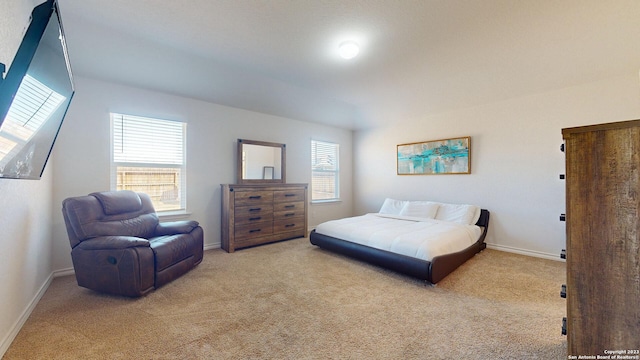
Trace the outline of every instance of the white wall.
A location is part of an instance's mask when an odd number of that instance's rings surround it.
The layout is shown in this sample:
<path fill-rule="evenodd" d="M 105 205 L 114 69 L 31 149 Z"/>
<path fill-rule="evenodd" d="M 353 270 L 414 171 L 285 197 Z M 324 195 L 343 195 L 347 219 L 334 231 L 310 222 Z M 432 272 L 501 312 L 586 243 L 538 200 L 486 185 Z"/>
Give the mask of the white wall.
<path fill-rule="evenodd" d="M 562 143 L 561 128 L 640 118 L 640 86 L 637 72 L 598 82 L 436 115 L 416 115 L 396 125 L 392 123 L 398 119 L 389 119 L 389 126 L 354 133 L 354 177 L 355 213 L 360 214 L 378 210 L 385 197 L 404 199 L 429 199 L 444 202 L 476 204 L 491 211 L 490 229 L 487 240 L 490 245 L 500 249 L 556 259 L 565 242 L 564 223 L 559 221 L 559 215 L 564 212 L 564 182 L 558 178 L 564 171 L 564 156 L 559 149 Z M 396 145 L 399 144 L 471 135 L 472 147 L 472 174 L 466 175 L 396 176 Z"/>
<path fill-rule="evenodd" d="M 385 197 L 474 203 L 493 211 L 488 242 L 497 248 L 556 258 L 564 243 L 564 224 L 558 221 L 558 215 L 564 211 L 564 184 L 557 175 L 564 172 L 563 154 L 558 151 L 562 140 L 560 130 L 565 127 L 640 118 L 640 90 L 638 74 L 634 73 L 589 84 L 437 115 L 415 114 L 407 119 L 389 119 L 389 123 L 402 120 L 402 124 L 355 132 L 297 121 L 80 77 L 76 78 L 77 91 L 42 180 L 34 181 L 0 179 L 0 250 L 3 255 L 0 264 L 0 356 L 4 353 L 54 273 L 71 269 L 70 250 L 60 210 L 63 198 L 109 189 L 109 111 L 182 120 L 188 122 L 188 205 L 192 218 L 201 222 L 205 230 L 205 244 L 211 248 L 220 244 L 220 184 L 235 182 L 235 142 L 237 138 L 287 143 L 287 182 L 309 182 L 310 138 L 341 144 L 342 202 L 310 206 L 309 226 L 313 227 L 323 221 L 377 210 Z M 397 176 L 395 168 L 396 144 L 468 135 L 472 137 L 472 174 L 449 176 Z M 0 62 L 9 65 L 18 46 L 32 6 L 40 0 L 0 0 Z"/>
<path fill-rule="evenodd" d="M 342 178 L 343 202 L 320 206 L 310 206 L 309 225 L 313 226 L 329 218 L 350 216 L 353 210 L 351 167 L 352 131 L 253 112 L 165 94 L 79 77 L 76 80 L 76 94 L 61 130 L 54 152 L 53 268 L 57 270 L 70 269 L 72 265 L 69 254 L 70 248 L 60 209 L 64 198 L 109 189 L 110 112 L 187 121 L 187 205 L 191 218 L 200 222 L 204 229 L 206 247 L 220 247 L 221 196 L 220 184 L 236 182 L 236 143 L 238 138 L 283 143 L 287 145 L 286 179 L 288 183 L 310 183 L 311 138 L 340 143 L 343 150 L 340 161 L 343 166 Z"/>
<path fill-rule="evenodd" d="M 28 315 L 39 299 L 51 279 L 51 262 L 50 251 L 52 179 L 51 172 L 51 164 L 48 164 L 42 180 L 26 180 L 0 179 L 0 228 L 2 232 L 0 239 L 0 320 L 0 358 L 7 349 Z M 34 3 L 30 0 L 0 0 L 0 7 L 0 61 L 9 67 L 22 38 L 22 32 L 25 27 Z"/>

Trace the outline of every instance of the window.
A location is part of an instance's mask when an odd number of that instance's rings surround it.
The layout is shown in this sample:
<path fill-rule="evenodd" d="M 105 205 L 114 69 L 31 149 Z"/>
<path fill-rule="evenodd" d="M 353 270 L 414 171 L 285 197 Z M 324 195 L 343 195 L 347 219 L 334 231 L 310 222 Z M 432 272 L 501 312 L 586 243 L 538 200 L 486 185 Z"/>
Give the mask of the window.
<path fill-rule="evenodd" d="M 312 181 L 311 188 L 312 192 L 311 197 L 311 201 L 330 201 L 339 199 L 339 145 L 337 144 L 313 140 L 311 141 L 312 165 Z"/>
<path fill-rule="evenodd" d="M 111 117 L 112 131 L 112 157 L 111 186 L 112 190 L 129 190 L 146 193 L 151 197 L 156 212 L 181 211 L 186 210 L 186 180 L 185 153 L 186 123 L 176 121 L 164 120 L 112 113 Z"/>

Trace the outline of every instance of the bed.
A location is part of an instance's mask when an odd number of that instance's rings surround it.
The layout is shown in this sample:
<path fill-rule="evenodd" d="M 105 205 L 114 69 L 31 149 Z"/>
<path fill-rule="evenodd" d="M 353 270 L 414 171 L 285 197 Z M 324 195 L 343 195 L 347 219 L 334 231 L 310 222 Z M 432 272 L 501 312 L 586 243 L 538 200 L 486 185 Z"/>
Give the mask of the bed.
<path fill-rule="evenodd" d="M 405 201 L 386 198 L 379 212 L 341 219 L 328 221 L 317 226 L 310 234 L 310 243 L 321 248 L 428 281 L 431 285 L 437 283 L 479 252 L 486 248 L 485 239 L 489 224 L 489 211 L 473 205 L 459 204 L 450 204 L 427 201 Z"/>

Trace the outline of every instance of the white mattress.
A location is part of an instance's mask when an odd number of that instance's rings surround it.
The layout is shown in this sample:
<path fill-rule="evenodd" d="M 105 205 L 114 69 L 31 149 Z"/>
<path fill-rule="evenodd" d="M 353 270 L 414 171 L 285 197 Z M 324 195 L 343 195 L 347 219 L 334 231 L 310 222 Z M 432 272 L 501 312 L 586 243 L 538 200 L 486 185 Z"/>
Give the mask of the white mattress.
<path fill-rule="evenodd" d="M 463 250 L 475 243 L 481 235 L 481 227 L 474 225 L 463 225 L 456 223 L 439 220 L 380 214 L 368 214 L 364 215 L 325 222 L 316 227 L 316 232 L 322 234 L 375 248 L 424 260 L 431 261 L 434 257 Z"/>

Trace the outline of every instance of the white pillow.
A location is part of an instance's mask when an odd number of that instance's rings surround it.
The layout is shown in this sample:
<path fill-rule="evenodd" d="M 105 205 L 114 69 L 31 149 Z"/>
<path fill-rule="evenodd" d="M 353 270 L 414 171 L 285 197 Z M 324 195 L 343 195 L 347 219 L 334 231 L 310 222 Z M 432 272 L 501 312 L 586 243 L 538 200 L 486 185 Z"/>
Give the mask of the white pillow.
<path fill-rule="evenodd" d="M 438 210 L 439 204 L 434 202 L 426 201 L 408 201 L 404 206 L 401 211 L 399 215 L 405 216 L 434 219 Z"/>
<path fill-rule="evenodd" d="M 379 213 L 384 214 L 395 215 L 399 215 L 404 206 L 407 201 L 398 200 L 387 198 L 386 198 L 379 212 Z"/>
<path fill-rule="evenodd" d="M 476 207 L 476 211 L 470 223 L 471 225 L 475 225 L 478 221 L 480 219 L 481 213 L 481 209 L 480 207 Z"/>
<path fill-rule="evenodd" d="M 473 205 L 459 204 L 445 204 L 441 203 L 438 209 L 435 219 L 440 220 L 454 222 L 462 224 L 473 225 L 476 223 L 480 215 L 479 207 Z"/>

